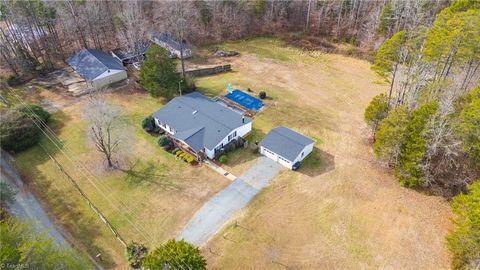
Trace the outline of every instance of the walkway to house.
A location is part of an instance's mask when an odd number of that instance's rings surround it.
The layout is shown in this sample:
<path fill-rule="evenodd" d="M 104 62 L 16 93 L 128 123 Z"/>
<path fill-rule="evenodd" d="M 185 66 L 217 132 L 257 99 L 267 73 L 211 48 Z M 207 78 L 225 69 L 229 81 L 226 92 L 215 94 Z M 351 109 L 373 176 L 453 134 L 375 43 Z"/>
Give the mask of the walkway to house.
<path fill-rule="evenodd" d="M 282 166 L 272 160 L 262 156 L 257 161 L 248 171 L 234 181 L 227 187 L 211 198 L 203 207 L 198 210 L 183 230 L 177 237 L 177 239 L 183 239 L 188 242 L 199 246 L 205 243 L 230 220 L 237 211 L 246 206 L 261 189 L 266 186 L 273 177 L 277 175 Z"/>
<path fill-rule="evenodd" d="M 212 162 L 211 162 L 207 160 L 203 160 L 204 164 L 218 173 L 224 176 L 230 180 L 233 181 L 237 179 L 237 177 L 224 169 L 223 168 L 218 166 Z"/>

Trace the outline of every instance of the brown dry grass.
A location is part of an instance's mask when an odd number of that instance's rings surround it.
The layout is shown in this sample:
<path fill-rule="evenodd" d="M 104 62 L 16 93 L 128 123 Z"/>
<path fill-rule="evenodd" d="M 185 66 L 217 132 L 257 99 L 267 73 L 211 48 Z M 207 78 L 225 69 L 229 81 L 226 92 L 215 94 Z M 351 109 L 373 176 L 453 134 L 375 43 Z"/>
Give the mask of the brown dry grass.
<path fill-rule="evenodd" d="M 253 127 L 261 134 L 280 124 L 286 125 L 317 139 L 316 148 L 299 172 L 282 172 L 236 219 L 239 226 L 231 225 L 226 227 L 202 249 L 211 269 L 448 269 L 449 257 L 444 242 L 444 237 L 450 227 L 450 210 L 447 202 L 442 198 L 426 195 L 400 186 L 397 180 L 376 165 L 368 140 L 368 132 L 363 121 L 363 110 L 373 96 L 386 90 L 387 86 L 371 83 L 377 79 L 371 71 L 368 62 L 338 55 L 324 54 L 313 57 L 299 53 L 289 57 L 290 61 L 259 56 L 247 46 L 240 57 L 232 61 L 235 72 L 218 76 L 200 79 L 198 84 L 213 93 L 221 91 L 227 82 L 247 88 L 266 91 L 272 98 L 269 108 L 257 115 Z M 284 54 L 291 53 L 291 48 L 287 48 Z M 236 49 L 241 50 L 241 45 L 234 45 Z M 270 48 L 280 52 L 283 48 Z"/>
<path fill-rule="evenodd" d="M 154 99 L 143 93 L 125 91 L 108 94 L 108 101 L 122 107 L 123 119 L 130 129 L 124 132 L 133 132 L 135 137 L 128 155 L 128 164 L 136 164 L 129 173 L 118 170 L 106 170 L 101 156 L 94 148 L 87 135 L 87 124 L 84 118 L 85 98 L 79 98 L 79 101 L 53 114 L 50 125 L 63 143 L 71 151 L 70 155 L 87 167 L 95 175 L 89 177 L 103 192 L 98 191 L 90 181 L 57 149 L 44 137 L 41 142 L 77 181 L 79 185 L 96 206 L 101 210 L 128 243 L 132 240 L 143 243 L 152 248 L 169 239 L 174 238 L 206 200 L 229 184 L 229 180 L 213 172 L 205 166 L 193 167 L 181 161 L 174 159 L 173 155 L 165 152 L 157 144 L 157 138 L 146 133 L 140 127 L 141 120 L 162 106 L 161 101 Z M 103 259 L 100 264 L 109 269 L 128 269 L 122 246 L 86 205 L 80 196 L 72 187 L 41 148 L 37 146 L 15 156 L 18 169 L 44 201 L 56 219 L 74 238 L 77 246 L 86 251 L 93 257 L 101 252 Z M 56 98 L 43 91 L 39 93 L 40 99 L 48 98 L 51 102 Z"/>

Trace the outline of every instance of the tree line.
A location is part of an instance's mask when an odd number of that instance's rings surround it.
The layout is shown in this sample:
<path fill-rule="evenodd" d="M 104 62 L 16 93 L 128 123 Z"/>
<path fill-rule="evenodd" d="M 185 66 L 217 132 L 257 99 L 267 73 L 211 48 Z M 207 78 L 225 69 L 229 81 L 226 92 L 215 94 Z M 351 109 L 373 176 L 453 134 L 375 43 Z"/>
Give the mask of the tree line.
<path fill-rule="evenodd" d="M 479 198 L 480 156 L 480 1 L 456 0 L 438 14 L 430 27 L 421 26 L 397 31 L 377 49 L 372 69 L 389 84 L 387 92 L 374 97 L 365 110 L 365 120 L 372 129 L 374 136 L 373 150 L 378 160 L 390 168 L 403 186 L 418 187 L 444 195 L 449 198 L 459 194 L 453 199 L 452 208 L 455 215 L 454 222 L 455 227 L 447 239 L 448 246 L 453 255 L 452 269 L 477 269 L 480 265 L 480 202 Z"/>
<path fill-rule="evenodd" d="M 346 0 L 330 1 L 314 0 L 292 1 L 263 0 L 233 1 L 198 0 L 194 1 L 78 1 L 69 0 L 57 1 L 32 0 L 28 1 L 12 0 L 0 0 L 0 51 L 1 65 L 17 75 L 46 72 L 54 68 L 74 52 L 86 47 L 102 49 L 106 51 L 122 46 L 135 50 L 139 42 L 145 39 L 151 31 L 168 31 L 181 40 L 187 40 L 197 45 L 251 36 L 297 31 L 312 35 L 332 37 L 338 40 L 348 41 L 367 48 L 375 48 L 380 41 L 398 31 L 430 24 L 439 10 L 447 4 L 447 0 L 406 1 L 386 0 L 382 2 L 363 0 Z"/>

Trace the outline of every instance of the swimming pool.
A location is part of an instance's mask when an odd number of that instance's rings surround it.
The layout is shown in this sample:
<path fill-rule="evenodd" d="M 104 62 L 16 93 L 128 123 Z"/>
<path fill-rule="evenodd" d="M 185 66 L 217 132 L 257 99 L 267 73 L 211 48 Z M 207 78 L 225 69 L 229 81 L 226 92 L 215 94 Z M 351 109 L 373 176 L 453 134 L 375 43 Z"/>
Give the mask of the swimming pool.
<path fill-rule="evenodd" d="M 248 109 L 258 110 L 262 108 L 264 106 L 263 102 L 259 99 L 252 96 L 244 92 L 237 89 L 235 89 L 230 93 L 226 94 L 225 97 L 231 100 Z"/>

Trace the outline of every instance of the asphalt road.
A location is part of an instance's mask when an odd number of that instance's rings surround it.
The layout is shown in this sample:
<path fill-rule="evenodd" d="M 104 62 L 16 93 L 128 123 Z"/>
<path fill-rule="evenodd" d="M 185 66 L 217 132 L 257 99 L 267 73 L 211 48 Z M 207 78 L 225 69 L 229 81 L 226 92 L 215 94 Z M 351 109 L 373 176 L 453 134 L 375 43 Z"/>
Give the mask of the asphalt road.
<path fill-rule="evenodd" d="M 17 192 L 14 203 L 9 208 L 12 215 L 20 219 L 30 222 L 34 228 L 40 232 L 47 232 L 54 240 L 56 244 L 61 245 L 65 244 L 70 246 L 69 244 L 63 236 L 57 229 L 55 225 L 47 214 L 47 213 L 39 202 L 29 190 L 27 186 L 23 184 L 23 181 L 9 161 L 13 158 L 2 150 L 0 162 L 1 169 L 0 174 L 1 180 L 10 184 Z"/>
<path fill-rule="evenodd" d="M 177 237 L 195 245 L 200 246 L 205 243 L 230 220 L 237 211 L 246 206 L 261 189 L 267 185 L 270 179 L 277 175 L 282 166 L 272 160 L 262 156 L 257 161 L 246 173 L 236 179 L 227 187 L 215 195 L 198 210 L 183 230 Z"/>

